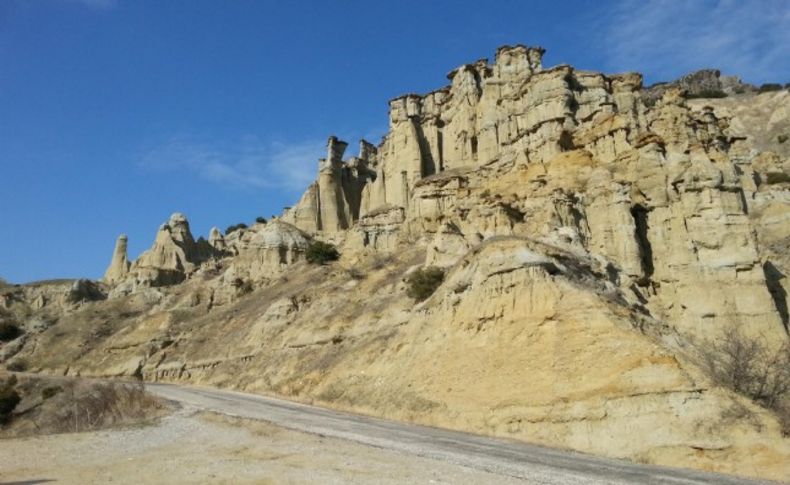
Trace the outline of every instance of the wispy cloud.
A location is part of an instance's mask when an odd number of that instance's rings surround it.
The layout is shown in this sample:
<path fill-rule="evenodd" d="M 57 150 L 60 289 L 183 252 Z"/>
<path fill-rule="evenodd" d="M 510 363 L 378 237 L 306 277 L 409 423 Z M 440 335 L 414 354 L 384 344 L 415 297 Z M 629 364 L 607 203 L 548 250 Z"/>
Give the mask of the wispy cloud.
<path fill-rule="evenodd" d="M 608 66 L 612 70 L 640 70 L 650 77 L 668 79 L 694 70 L 707 67 L 718 68 L 727 74 L 736 74 L 751 82 L 788 82 L 790 75 L 790 0 L 617 0 L 603 8 L 595 26 Z"/>
<path fill-rule="evenodd" d="M 168 171 L 185 170 L 193 173 L 205 180 L 226 186 L 260 188 L 281 188 L 289 190 L 302 190 L 317 177 L 317 159 L 325 155 L 326 139 L 306 140 L 290 143 L 275 141 L 264 141 L 257 137 L 246 137 L 234 142 L 215 142 L 200 140 L 190 137 L 177 137 L 148 151 L 140 158 L 140 166 L 147 170 Z"/>

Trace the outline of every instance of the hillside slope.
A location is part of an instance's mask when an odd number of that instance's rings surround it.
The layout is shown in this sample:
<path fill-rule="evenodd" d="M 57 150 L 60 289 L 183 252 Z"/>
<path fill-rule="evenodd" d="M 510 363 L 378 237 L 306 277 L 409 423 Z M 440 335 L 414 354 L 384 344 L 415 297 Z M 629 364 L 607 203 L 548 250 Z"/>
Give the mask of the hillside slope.
<path fill-rule="evenodd" d="M 407 95 L 390 101 L 390 131 L 378 147 L 362 140 L 358 156 L 344 159 L 346 143 L 331 136 L 317 178 L 297 204 L 275 220 L 196 241 L 183 214 L 175 214 L 159 229 L 153 247 L 131 263 L 126 256 L 126 237 L 120 237 L 104 282 L 55 282 L 0 289 L 4 318 L 18 322 L 26 333 L 0 348 L 0 360 L 42 372 L 192 382 L 273 394 L 379 416 L 518 439 L 640 461 L 786 479 L 790 445 L 774 412 L 713 383 L 699 355 L 731 327 L 775 350 L 788 343 L 787 245 L 790 240 L 790 166 L 785 152 L 769 152 L 758 134 L 749 138 L 750 123 L 739 102 L 779 112 L 790 105 L 786 92 L 715 100 L 733 106 L 687 101 L 680 90 L 670 89 L 650 108 L 641 99 L 641 76 L 634 73 L 609 76 L 565 66 L 543 69 L 540 48 L 510 45 L 499 49 L 494 64 L 481 60 L 450 72 L 451 85 L 426 95 Z M 416 304 L 406 293 L 408 276 L 424 265 L 444 268 L 444 283 L 426 300 Z M 343 257 L 324 266 L 307 264 L 304 256 L 314 239 L 335 243 Z"/>

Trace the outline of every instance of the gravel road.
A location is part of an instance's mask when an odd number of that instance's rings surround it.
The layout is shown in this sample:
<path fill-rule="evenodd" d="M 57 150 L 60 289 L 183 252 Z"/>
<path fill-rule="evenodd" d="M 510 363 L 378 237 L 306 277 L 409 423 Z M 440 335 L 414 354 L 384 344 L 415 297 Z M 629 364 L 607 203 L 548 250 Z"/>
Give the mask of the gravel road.
<path fill-rule="evenodd" d="M 643 465 L 505 440 L 360 416 L 278 399 L 223 390 L 155 384 L 148 386 L 149 391 L 163 398 L 177 402 L 184 406 L 243 418 L 266 421 L 276 426 L 304 433 L 343 440 L 409 456 L 430 460 L 434 464 L 451 465 L 481 472 L 496 477 L 497 482 L 523 481 L 527 483 L 546 484 L 713 484 L 719 485 L 769 483 L 689 470 Z M 473 477 L 469 476 L 467 483 L 474 483 Z"/>

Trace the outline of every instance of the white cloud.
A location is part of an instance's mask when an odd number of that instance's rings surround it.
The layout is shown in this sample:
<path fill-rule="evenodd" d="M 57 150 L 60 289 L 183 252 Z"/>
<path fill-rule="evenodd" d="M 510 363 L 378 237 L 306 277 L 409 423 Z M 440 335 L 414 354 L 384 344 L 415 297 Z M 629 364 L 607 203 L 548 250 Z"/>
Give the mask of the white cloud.
<path fill-rule="evenodd" d="M 738 75 L 751 82 L 790 82 L 790 0 L 617 0 L 613 6 L 604 8 L 595 25 L 599 43 L 603 48 L 608 67 L 612 70 L 639 70 L 652 77 L 661 77 L 667 80 L 697 69 L 709 67 L 721 69 L 723 73 Z"/>
<path fill-rule="evenodd" d="M 289 190 L 302 190 L 317 177 L 317 159 L 325 155 L 326 140 L 305 140 L 293 143 L 263 141 L 256 137 L 247 137 L 236 143 L 207 142 L 187 137 L 178 137 L 149 151 L 141 157 L 140 166 L 146 169 L 164 171 L 187 170 L 208 181 L 227 186 L 259 188 L 281 188 Z"/>

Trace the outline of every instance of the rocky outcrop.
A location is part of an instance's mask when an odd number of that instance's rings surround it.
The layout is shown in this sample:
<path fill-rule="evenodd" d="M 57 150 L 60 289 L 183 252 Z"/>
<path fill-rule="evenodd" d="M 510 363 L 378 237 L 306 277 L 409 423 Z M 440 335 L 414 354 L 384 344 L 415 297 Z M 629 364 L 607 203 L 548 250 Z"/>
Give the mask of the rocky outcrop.
<path fill-rule="evenodd" d="M 214 246 L 202 239 L 196 242 L 191 233 L 187 219 L 183 214 L 173 213 L 167 222 L 161 225 L 157 233 L 153 246 L 142 254 L 131 264 L 126 263 L 126 247 L 127 241 L 125 236 L 119 237 L 110 267 L 108 267 L 105 278 L 108 283 L 116 285 L 125 283 L 119 293 L 127 293 L 138 287 L 152 287 L 173 285 L 183 281 L 198 268 L 201 263 L 215 254 Z M 128 265 L 128 271 L 123 270 L 124 265 Z M 215 238 L 215 244 L 221 244 Z"/>
<path fill-rule="evenodd" d="M 260 232 L 253 232 L 250 238 L 244 245 L 239 247 L 238 255 L 234 259 L 229 268 L 223 275 L 223 280 L 231 284 L 238 279 L 249 281 L 260 281 L 278 275 L 286 267 L 303 260 L 309 244 L 309 236 L 296 227 L 278 219 L 273 219 L 264 225 Z"/>
<path fill-rule="evenodd" d="M 117 239 L 111 262 L 104 275 L 104 281 L 110 284 L 115 284 L 119 282 L 128 274 L 130 266 L 127 256 L 127 249 L 128 239 L 126 235 L 122 234 Z"/>
<path fill-rule="evenodd" d="M 227 245 L 223 236 L 217 227 L 213 227 L 210 231 L 208 243 L 213 249 L 219 253 L 224 253 L 227 249 Z"/>
<path fill-rule="evenodd" d="M 679 88 L 690 97 L 700 97 L 704 98 L 756 92 L 757 88 L 749 84 L 743 83 L 741 79 L 735 76 L 721 76 L 721 72 L 716 69 L 703 69 L 687 74 L 672 82 L 658 83 L 644 89 L 642 93 L 643 101 L 647 104 L 652 105 L 658 100 L 669 90 Z"/>
<path fill-rule="evenodd" d="M 97 284 L 87 279 L 78 279 L 73 282 L 66 296 L 66 301 L 70 303 L 76 303 L 88 301 L 95 301 L 104 299 L 106 297 Z"/>
<path fill-rule="evenodd" d="M 319 160 L 318 180 L 307 189 L 298 203 L 283 214 L 282 220 L 296 226 L 305 231 L 312 232 L 322 231 L 332 233 L 348 229 L 359 219 L 363 189 L 375 174 L 368 168 L 376 164 L 377 149 L 363 139 L 360 143 L 359 155 L 343 161 L 343 155 L 348 144 L 332 135 L 327 142 L 327 158 Z"/>
<path fill-rule="evenodd" d="M 755 184 L 784 180 L 784 162 L 763 157 L 743 158 L 743 136 L 731 133 L 728 119 L 707 105 L 692 109 L 686 99 L 687 93 L 723 89 L 719 71 L 699 71 L 661 89 L 661 97 L 651 109 L 637 73 L 608 75 L 561 66 L 543 69 L 541 48 L 508 45 L 499 49 L 493 66 L 482 60 L 457 68 L 448 75 L 451 85 L 425 95 L 410 94 L 393 99 L 389 105 L 390 130 L 379 147 L 376 165 L 367 168 L 376 175 L 365 180 L 354 244 L 377 250 L 390 250 L 407 241 L 423 241 L 428 245 L 427 263 L 448 266 L 485 239 L 506 235 L 523 235 L 573 247 L 576 252 L 607 261 L 612 278 L 648 306 L 653 313 L 693 338 L 709 337 L 719 330 L 735 325 L 779 343 L 787 339 L 783 306 L 772 303 L 777 292 L 765 273 L 749 205 L 761 190 Z M 335 196 L 320 197 L 319 206 L 330 206 L 333 231 L 349 221 L 334 216 L 349 211 Z M 316 185 L 321 193 L 334 189 L 326 170 Z M 295 212 L 312 205 L 300 203 Z M 338 154 L 329 154 L 337 165 Z M 779 192 L 787 193 L 781 181 Z M 310 189 L 303 200 L 312 198 Z"/>

